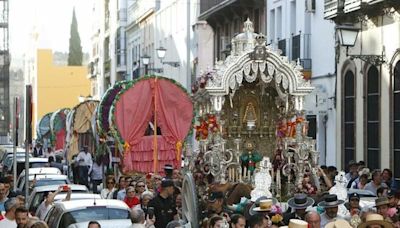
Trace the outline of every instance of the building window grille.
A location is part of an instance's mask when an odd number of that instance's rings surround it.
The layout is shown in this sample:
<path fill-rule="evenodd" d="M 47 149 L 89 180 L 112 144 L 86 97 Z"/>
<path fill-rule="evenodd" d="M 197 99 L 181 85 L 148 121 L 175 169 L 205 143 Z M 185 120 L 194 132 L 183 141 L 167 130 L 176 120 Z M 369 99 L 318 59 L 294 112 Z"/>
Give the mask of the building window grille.
<path fill-rule="evenodd" d="M 393 145 L 392 143 L 393 149 L 393 160 L 394 165 L 393 169 L 394 171 L 394 175 L 396 178 L 400 178 L 400 162 L 398 162 L 400 159 L 400 104 L 400 60 L 395 66 L 394 70 L 393 91 L 393 135 Z"/>
<path fill-rule="evenodd" d="M 343 111 L 344 116 L 344 121 L 343 125 L 344 129 L 342 136 L 342 140 L 344 143 L 344 166 L 349 163 L 350 160 L 355 160 L 355 125 L 356 121 L 355 114 L 355 91 L 356 93 L 355 84 L 356 86 L 354 74 L 352 71 L 347 71 L 344 77 L 344 93 L 343 102 L 344 106 Z"/>
<path fill-rule="evenodd" d="M 367 120 L 366 123 L 366 127 L 367 135 L 366 133 L 367 163 L 368 167 L 372 170 L 380 168 L 380 114 L 380 103 L 379 99 L 380 95 L 379 85 L 380 87 L 379 78 L 379 74 L 378 70 L 375 66 L 371 66 L 368 71 L 367 76 L 367 81 L 365 79 L 367 96 L 366 97 L 366 116 Z"/>
<path fill-rule="evenodd" d="M 293 36 L 292 41 L 292 60 L 296 60 L 300 58 L 300 44 L 301 36 L 299 35 L 295 35 L 297 36 Z"/>
<path fill-rule="evenodd" d="M 278 43 L 278 50 L 279 48 L 282 52 L 282 56 L 286 56 L 286 39 L 281 39 L 283 40 L 279 40 Z"/>

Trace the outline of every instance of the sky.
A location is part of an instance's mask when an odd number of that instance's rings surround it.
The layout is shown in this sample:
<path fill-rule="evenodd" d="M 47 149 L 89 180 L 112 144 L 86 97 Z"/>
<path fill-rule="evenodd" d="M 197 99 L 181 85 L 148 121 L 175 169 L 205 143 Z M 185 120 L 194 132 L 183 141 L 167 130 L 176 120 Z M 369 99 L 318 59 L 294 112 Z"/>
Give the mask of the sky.
<path fill-rule="evenodd" d="M 9 33 L 10 50 L 12 58 L 21 58 L 28 49 L 32 31 L 36 27 L 39 34 L 40 46 L 43 48 L 51 48 L 56 51 L 68 52 L 70 32 L 70 26 L 72 19 L 72 15 L 73 7 L 75 7 L 76 14 L 83 52 L 89 52 L 90 48 L 90 42 L 92 19 L 91 15 L 92 9 L 92 4 L 93 0 L 9 0 Z"/>

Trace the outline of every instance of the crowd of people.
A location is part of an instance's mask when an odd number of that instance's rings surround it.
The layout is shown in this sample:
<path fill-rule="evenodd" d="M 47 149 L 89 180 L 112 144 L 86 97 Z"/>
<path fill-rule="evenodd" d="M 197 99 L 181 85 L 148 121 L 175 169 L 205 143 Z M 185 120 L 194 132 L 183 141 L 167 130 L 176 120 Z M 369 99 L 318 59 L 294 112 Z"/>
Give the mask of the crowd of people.
<path fill-rule="evenodd" d="M 370 171 L 362 161 L 358 162 L 351 161 L 348 165 L 348 172 L 344 175 L 349 193 L 346 200 L 341 199 L 335 192 L 330 191 L 336 185 L 335 178 L 339 173 L 335 166 L 321 166 L 315 174 L 309 173 L 305 174 L 301 184 L 295 187 L 294 196 L 279 203 L 277 198 L 264 196 L 254 200 L 250 196 L 251 186 L 243 183 L 229 183 L 224 185 L 214 182 L 214 178 L 199 171 L 193 171 L 198 200 L 199 221 L 200 227 L 210 228 L 247 227 L 254 228 L 263 227 L 282 227 L 287 226 L 291 228 L 302 227 L 316 228 L 323 227 L 400 227 L 399 206 L 400 194 L 390 169 L 376 170 Z M 163 175 L 152 173 L 116 176 L 104 174 L 104 170 L 99 160 L 93 160 L 89 151 L 85 147 L 75 158 L 70 168 L 73 172 L 73 182 L 85 185 L 104 199 L 114 199 L 123 201 L 131 210 L 132 227 L 149 227 L 162 228 L 183 227 L 182 214 L 182 198 L 181 191 L 183 179 L 180 170 L 168 165 L 164 166 Z M 54 197 L 58 192 L 48 192 L 33 218 L 24 207 L 24 197 L 10 190 L 12 182 L 6 179 L 0 179 L 0 210 L 4 212 L 0 218 L 0 227 L 46 227 L 43 221 L 43 217 L 54 202 Z M 377 197 L 372 206 L 362 205 L 360 191 L 366 194 Z M 56 167 L 58 162 L 49 157 L 49 164 Z M 89 227 L 101 227 L 96 221 L 91 221 Z"/>

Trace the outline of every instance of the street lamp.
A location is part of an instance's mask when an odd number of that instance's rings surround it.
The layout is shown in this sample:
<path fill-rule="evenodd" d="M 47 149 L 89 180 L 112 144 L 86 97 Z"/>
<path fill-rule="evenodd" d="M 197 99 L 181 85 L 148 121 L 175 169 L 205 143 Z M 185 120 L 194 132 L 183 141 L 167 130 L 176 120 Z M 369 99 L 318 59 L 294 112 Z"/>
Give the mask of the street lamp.
<path fill-rule="evenodd" d="M 156 48 L 157 54 L 157 55 L 163 65 L 165 64 L 169 65 L 173 67 L 179 67 L 181 63 L 177 62 L 168 61 L 170 62 L 163 61 L 163 60 L 165 57 L 167 49 L 161 46 L 157 49 Z"/>
<path fill-rule="evenodd" d="M 161 48 L 160 46 L 157 50 L 156 48 L 158 58 L 162 61 L 164 58 L 166 54 L 166 50 L 165 48 L 161 46 Z"/>
<path fill-rule="evenodd" d="M 354 59 L 357 58 L 362 60 L 363 61 L 375 66 L 379 66 L 386 62 L 384 55 L 384 46 L 382 49 L 382 54 L 380 55 L 356 55 L 348 54 L 348 51 L 349 47 L 354 47 L 358 37 L 358 34 L 361 29 L 353 26 L 354 25 L 344 24 L 346 25 L 342 25 L 336 26 L 336 31 L 337 31 L 339 35 L 339 39 L 341 46 L 347 47 L 346 48 L 346 56 L 352 58 L 350 59 Z"/>
<path fill-rule="evenodd" d="M 141 59 L 145 67 L 145 75 L 149 74 L 148 73 L 148 65 L 150 61 L 150 56 L 149 56 L 146 54 L 142 56 Z"/>

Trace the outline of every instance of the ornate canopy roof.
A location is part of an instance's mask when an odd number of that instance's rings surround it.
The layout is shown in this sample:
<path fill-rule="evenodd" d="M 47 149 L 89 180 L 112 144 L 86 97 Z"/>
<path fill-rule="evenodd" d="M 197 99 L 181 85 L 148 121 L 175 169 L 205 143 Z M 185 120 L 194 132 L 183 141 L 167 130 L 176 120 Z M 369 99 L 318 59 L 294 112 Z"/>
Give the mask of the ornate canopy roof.
<path fill-rule="evenodd" d="M 289 62 L 287 56 L 281 56 L 281 51 L 272 49 L 266 44 L 264 35 L 254 33 L 253 24 L 249 19 L 244 24 L 243 33 L 239 34 L 232 39 L 232 47 L 231 54 L 227 57 L 225 61 L 218 61 L 215 66 L 215 70 L 212 76 L 212 80 L 208 80 L 206 90 L 213 98 L 214 108 L 218 110 L 219 103 L 223 103 L 224 96 L 230 94 L 234 94 L 244 80 L 250 83 L 255 82 L 258 77 L 263 83 L 274 83 L 280 97 L 285 98 L 287 94 L 298 97 L 300 102 L 303 102 L 303 97 L 311 92 L 313 88 L 310 83 L 303 78 L 302 68 L 299 62 Z M 299 105 L 297 109 L 302 109 Z"/>

